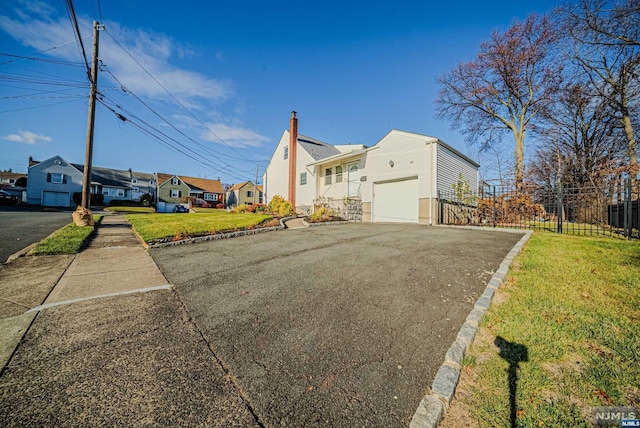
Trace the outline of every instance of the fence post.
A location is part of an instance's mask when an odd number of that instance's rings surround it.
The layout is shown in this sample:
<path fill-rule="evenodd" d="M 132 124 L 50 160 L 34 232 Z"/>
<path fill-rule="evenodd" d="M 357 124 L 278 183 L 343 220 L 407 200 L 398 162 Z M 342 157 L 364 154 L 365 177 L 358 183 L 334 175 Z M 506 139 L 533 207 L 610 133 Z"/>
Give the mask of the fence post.
<path fill-rule="evenodd" d="M 493 193 L 492 197 L 493 201 L 492 207 L 493 227 L 496 227 L 497 225 L 497 221 L 496 214 L 497 216 L 496 207 L 496 186 L 493 186 Z"/>
<path fill-rule="evenodd" d="M 629 177 L 625 180 L 624 197 L 624 229 L 628 240 L 632 240 L 632 197 L 631 178 Z"/>
<path fill-rule="evenodd" d="M 562 187 L 562 183 L 557 183 L 557 192 L 556 197 L 557 201 L 557 205 L 556 209 L 557 213 L 557 233 L 562 234 L 563 232 L 563 201 L 562 194 L 563 190 Z"/>

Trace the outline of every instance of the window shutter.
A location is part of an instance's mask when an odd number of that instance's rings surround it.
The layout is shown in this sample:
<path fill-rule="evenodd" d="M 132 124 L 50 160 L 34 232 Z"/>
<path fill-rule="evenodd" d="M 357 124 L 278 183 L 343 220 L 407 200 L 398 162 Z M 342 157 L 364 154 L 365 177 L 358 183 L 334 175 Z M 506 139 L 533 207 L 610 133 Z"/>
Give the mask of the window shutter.
<path fill-rule="evenodd" d="M 51 173 L 47 173 L 47 179 L 46 181 L 50 183 L 51 181 Z"/>
<path fill-rule="evenodd" d="M 66 175 L 62 175 L 63 181 L 62 179 L 63 184 L 67 184 L 67 177 Z"/>
<path fill-rule="evenodd" d="M 181 190 L 178 190 L 178 197 L 181 197 Z"/>

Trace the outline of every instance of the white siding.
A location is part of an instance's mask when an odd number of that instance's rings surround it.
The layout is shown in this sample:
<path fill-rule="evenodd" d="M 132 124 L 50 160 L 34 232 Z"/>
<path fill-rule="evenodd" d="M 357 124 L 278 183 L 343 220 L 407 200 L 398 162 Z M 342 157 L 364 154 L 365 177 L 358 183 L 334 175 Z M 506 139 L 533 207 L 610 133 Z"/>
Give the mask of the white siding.
<path fill-rule="evenodd" d="M 431 196 L 430 181 L 432 164 L 431 159 L 431 142 L 436 141 L 434 138 L 400 131 L 392 131 L 371 149 L 367 153 L 363 168 L 361 168 L 361 176 L 366 178 L 361 187 L 362 202 L 372 202 L 373 182 L 399 180 L 418 176 L 418 198 L 427 198 Z M 389 164 L 393 161 L 393 167 Z"/>
<path fill-rule="evenodd" d="M 288 147 L 289 143 L 289 131 L 285 131 L 282 136 L 268 165 L 263 180 L 266 197 L 265 203 L 268 204 L 275 195 L 280 195 L 286 199 L 288 196 L 288 180 L 289 160 L 283 157 L 285 147 Z"/>
<path fill-rule="evenodd" d="M 464 180 L 469 180 L 471 191 L 476 191 L 478 187 L 478 168 L 447 148 L 439 144 L 437 151 L 437 191 L 450 192 L 453 190 L 452 185 L 459 180 L 461 172 Z"/>

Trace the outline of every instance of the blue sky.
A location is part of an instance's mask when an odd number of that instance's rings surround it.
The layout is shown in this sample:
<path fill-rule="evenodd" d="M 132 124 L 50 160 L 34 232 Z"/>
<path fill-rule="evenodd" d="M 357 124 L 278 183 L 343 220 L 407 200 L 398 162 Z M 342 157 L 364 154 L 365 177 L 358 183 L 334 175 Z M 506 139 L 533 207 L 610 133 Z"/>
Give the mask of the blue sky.
<path fill-rule="evenodd" d="M 123 122 L 101 104 L 97 105 L 93 161 L 96 166 L 222 179 L 225 184 L 254 179 L 257 164 L 260 177 L 283 131 L 287 129 L 291 110 L 298 111 L 300 133 L 334 144 L 374 144 L 393 128 L 437 137 L 488 166 L 494 160 L 467 147 L 463 135 L 435 118 L 436 77 L 475 55 L 481 42 L 488 39 L 493 30 L 506 30 L 515 19 L 522 19 L 532 12 L 544 13 L 559 5 L 558 1 L 486 1 L 430 2 L 426 1 L 360 2 L 324 1 L 291 2 L 277 1 L 213 2 L 209 1 L 75 0 L 74 5 L 90 63 L 92 20 L 102 21 L 106 29 L 100 33 L 100 58 L 102 62 L 98 86 L 108 104 L 126 108 Z M 64 0 L 2 2 L 0 12 L 0 168 L 26 173 L 28 157 L 43 161 L 57 154 L 74 163 L 84 163 L 88 97 L 88 82 Z M 162 144 L 131 125 L 143 121 L 164 134 Z M 18 59 L 9 55 L 36 57 L 49 60 Z"/>

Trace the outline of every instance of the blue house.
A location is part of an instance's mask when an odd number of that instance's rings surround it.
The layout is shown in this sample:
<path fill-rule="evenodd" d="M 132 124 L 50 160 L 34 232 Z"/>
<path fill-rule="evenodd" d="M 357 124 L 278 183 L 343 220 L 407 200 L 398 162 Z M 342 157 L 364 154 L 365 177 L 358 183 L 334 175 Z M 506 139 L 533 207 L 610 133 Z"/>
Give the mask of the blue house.
<path fill-rule="evenodd" d="M 84 166 L 70 163 L 58 155 L 41 162 L 35 161 L 30 157 L 29 164 L 27 186 L 27 204 L 55 207 L 74 207 L 73 194 L 82 192 L 82 186 Z M 142 195 L 149 194 L 154 201 L 157 193 L 157 180 L 155 174 L 143 173 L 127 170 L 117 170 L 100 167 L 92 167 L 91 194 L 103 194 L 105 205 L 112 200 L 139 200 Z"/>

